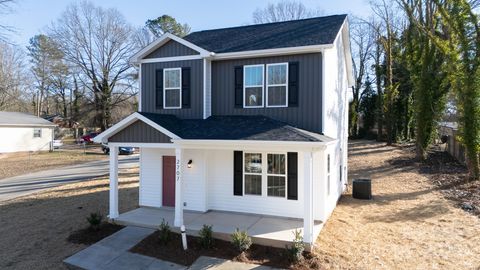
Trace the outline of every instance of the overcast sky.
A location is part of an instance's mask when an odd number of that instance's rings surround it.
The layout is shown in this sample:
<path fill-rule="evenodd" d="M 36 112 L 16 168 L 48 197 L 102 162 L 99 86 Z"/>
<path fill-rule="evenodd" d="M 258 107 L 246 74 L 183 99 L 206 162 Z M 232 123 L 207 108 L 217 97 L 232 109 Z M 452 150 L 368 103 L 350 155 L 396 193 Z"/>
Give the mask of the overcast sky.
<path fill-rule="evenodd" d="M 93 2 L 104 7 L 113 7 L 118 9 L 133 26 L 142 26 L 147 19 L 151 19 L 166 14 L 174 17 L 182 23 L 187 23 L 192 27 L 192 31 L 251 24 L 253 11 L 259 7 L 264 7 L 273 0 L 174 0 L 98 0 Z M 57 19 L 65 9 L 68 4 L 80 0 L 16 0 L 15 10 L 13 14 L 0 18 L 0 22 L 16 28 L 16 32 L 10 35 L 10 39 L 15 43 L 23 46 L 27 45 L 30 38 L 38 33 L 45 32 L 45 28 L 53 21 Z M 368 16 L 370 12 L 367 0 L 301 0 L 308 8 L 320 8 L 326 15 L 347 13 L 359 16 Z"/>

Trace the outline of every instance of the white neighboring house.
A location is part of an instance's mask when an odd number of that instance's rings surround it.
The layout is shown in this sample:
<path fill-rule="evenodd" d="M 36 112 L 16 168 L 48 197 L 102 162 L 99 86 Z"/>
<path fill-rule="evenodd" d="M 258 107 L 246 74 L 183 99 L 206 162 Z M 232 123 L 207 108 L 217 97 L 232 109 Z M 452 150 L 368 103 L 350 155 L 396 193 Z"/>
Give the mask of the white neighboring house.
<path fill-rule="evenodd" d="M 5 153 L 31 151 L 48 151 L 53 149 L 54 132 L 55 124 L 39 117 L 25 113 L 15 112 L 10 112 L 0 111 L 0 153 Z"/>

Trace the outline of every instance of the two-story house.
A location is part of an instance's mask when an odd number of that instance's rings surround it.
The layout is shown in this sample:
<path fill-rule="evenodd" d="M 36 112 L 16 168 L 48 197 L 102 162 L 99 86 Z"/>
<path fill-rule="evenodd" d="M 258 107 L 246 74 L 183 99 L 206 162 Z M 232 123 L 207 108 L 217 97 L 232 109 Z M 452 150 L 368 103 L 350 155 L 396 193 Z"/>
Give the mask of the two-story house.
<path fill-rule="evenodd" d="M 124 119 L 95 138 L 97 142 L 109 143 L 110 149 L 110 219 L 119 220 L 118 203 L 118 148 L 122 146 L 140 147 L 139 205 L 144 208 L 170 209 L 174 226 L 186 225 L 188 230 L 194 215 L 205 213 L 229 213 L 222 221 L 208 220 L 204 223 L 214 223 L 213 230 L 233 230 L 238 226 L 225 227 L 230 217 L 239 216 L 238 222 L 246 220 L 251 216 L 272 217 L 264 228 L 278 228 L 292 220 L 303 230 L 305 243 L 314 243 L 322 224 L 327 220 L 347 183 L 347 143 L 348 109 L 347 92 L 353 84 L 352 64 L 347 15 L 336 15 L 324 17 L 194 32 L 182 38 L 169 34 L 164 35 L 133 56 L 131 62 L 139 68 L 140 92 L 140 110 Z M 274 235 L 275 231 L 266 231 L 260 235 Z M 293 238 L 290 230 L 286 237 Z"/>

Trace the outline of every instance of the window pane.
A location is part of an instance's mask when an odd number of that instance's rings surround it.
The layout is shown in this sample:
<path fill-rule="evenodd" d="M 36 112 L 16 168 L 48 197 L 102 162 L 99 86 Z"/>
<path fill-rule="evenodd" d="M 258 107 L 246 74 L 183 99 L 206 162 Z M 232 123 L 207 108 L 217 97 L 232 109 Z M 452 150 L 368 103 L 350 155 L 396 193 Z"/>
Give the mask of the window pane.
<path fill-rule="evenodd" d="M 165 70 L 165 87 L 167 88 L 171 88 L 180 87 L 180 70 L 176 69 L 178 70 Z"/>
<path fill-rule="evenodd" d="M 286 87 L 284 86 L 279 86 L 277 87 L 269 87 L 268 90 L 268 104 L 269 106 L 273 106 L 286 105 Z"/>
<path fill-rule="evenodd" d="M 245 86 L 258 86 L 263 84 L 263 71 L 262 73 L 263 67 L 261 66 L 255 66 L 253 67 L 245 67 Z"/>
<path fill-rule="evenodd" d="M 261 189 L 261 180 L 262 176 L 260 175 L 250 175 L 246 174 L 245 177 L 245 194 L 257 195 L 261 195 L 262 194 Z"/>
<path fill-rule="evenodd" d="M 283 154 L 268 154 L 267 160 L 268 162 L 268 173 L 271 174 L 285 174 L 285 155 Z"/>
<path fill-rule="evenodd" d="M 180 90 L 178 89 L 175 89 L 171 90 L 165 90 L 165 107 L 180 107 Z"/>
<path fill-rule="evenodd" d="M 261 173 L 262 171 L 262 158 L 260 153 L 246 153 L 245 156 L 245 172 L 254 173 Z"/>
<path fill-rule="evenodd" d="M 262 106 L 263 101 L 262 100 L 262 88 L 260 87 L 254 87 L 252 88 L 246 88 L 245 91 L 245 106 Z"/>
<path fill-rule="evenodd" d="M 268 176 L 268 180 L 267 183 L 268 185 L 267 190 L 267 194 L 268 196 L 285 197 L 286 192 L 285 187 L 285 177 L 281 176 Z"/>
<path fill-rule="evenodd" d="M 267 69 L 268 75 L 268 83 L 269 85 L 276 84 L 286 84 L 287 72 L 286 73 L 287 70 L 286 65 L 281 64 L 283 65 L 278 65 L 268 66 L 268 71 Z"/>

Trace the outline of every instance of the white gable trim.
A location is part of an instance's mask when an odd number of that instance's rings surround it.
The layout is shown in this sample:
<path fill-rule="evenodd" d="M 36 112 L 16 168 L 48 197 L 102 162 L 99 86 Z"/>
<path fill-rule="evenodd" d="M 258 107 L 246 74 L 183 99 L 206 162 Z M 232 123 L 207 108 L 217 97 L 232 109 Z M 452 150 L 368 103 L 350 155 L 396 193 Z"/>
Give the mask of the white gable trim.
<path fill-rule="evenodd" d="M 337 48 L 339 49 L 343 49 L 344 51 L 346 68 L 347 70 L 347 74 L 348 86 L 352 88 L 355 84 L 355 80 L 353 72 L 353 60 L 351 51 L 350 38 L 349 26 L 348 19 L 345 19 L 344 23 L 343 23 L 341 28 L 335 39 L 333 44 L 337 44 L 336 43 L 339 38 L 342 38 L 343 42 L 342 41 L 343 47 L 344 48 Z"/>
<path fill-rule="evenodd" d="M 180 139 L 180 137 L 159 125 L 144 116 L 139 113 L 135 112 L 121 121 L 111 127 L 100 134 L 94 138 L 94 142 L 99 143 L 106 143 L 110 137 L 114 135 L 131 124 L 138 120 L 142 121 L 151 126 L 160 132 L 163 133 L 173 139 Z"/>
<path fill-rule="evenodd" d="M 130 64 L 137 64 L 145 57 L 171 40 L 175 41 L 198 52 L 201 56 L 205 57 L 210 55 L 210 52 L 186 40 L 169 33 L 166 33 L 160 37 L 138 52 L 130 58 Z"/>
<path fill-rule="evenodd" d="M 333 48 L 334 44 L 325 44 L 321 45 L 316 45 L 302 46 L 281 48 L 258 50 L 245 51 L 237 52 L 226 53 L 212 54 L 212 60 L 233 59 L 245 58 L 256 57 L 261 57 L 281 55 L 299 54 L 320 52 L 325 49 Z"/>

